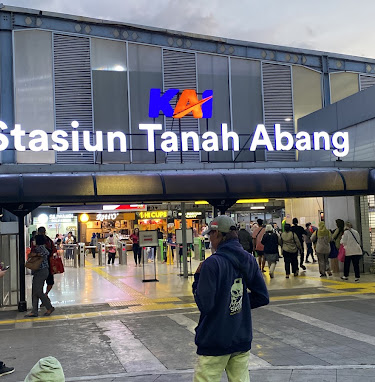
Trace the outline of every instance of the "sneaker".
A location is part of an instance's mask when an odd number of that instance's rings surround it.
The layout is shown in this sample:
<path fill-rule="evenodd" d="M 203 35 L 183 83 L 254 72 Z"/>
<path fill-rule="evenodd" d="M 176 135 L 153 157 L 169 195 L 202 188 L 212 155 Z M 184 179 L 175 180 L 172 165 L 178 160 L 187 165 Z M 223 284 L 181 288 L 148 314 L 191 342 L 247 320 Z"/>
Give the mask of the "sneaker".
<path fill-rule="evenodd" d="M 270 275 L 270 278 L 274 278 L 274 274 L 272 273 L 268 274 Z"/>
<path fill-rule="evenodd" d="M 313 260 L 313 263 L 317 263 L 317 260 Z"/>
<path fill-rule="evenodd" d="M 355 278 L 354 282 L 355 281 L 357 283 L 359 283 L 360 279 L 359 278 Z"/>
<path fill-rule="evenodd" d="M 12 367 L 6 367 L 5 364 L 2 364 L 2 367 L 0 369 L 0 376 L 2 376 L 13 373 L 16 370 Z"/>
<path fill-rule="evenodd" d="M 326 277 L 326 276 L 325 272 L 324 274 L 320 274 L 320 277 Z"/>
<path fill-rule="evenodd" d="M 289 275 L 286 275 L 286 279 L 289 279 Z"/>
<path fill-rule="evenodd" d="M 328 276 L 332 276 L 332 272 L 330 271 L 326 273 L 328 273 Z"/>
<path fill-rule="evenodd" d="M 348 277 L 344 276 L 341 276 L 341 279 L 344 280 L 348 280 Z"/>
<path fill-rule="evenodd" d="M 306 270 L 306 267 L 304 265 L 300 265 L 300 267 L 304 270 Z"/>
<path fill-rule="evenodd" d="M 298 276 L 298 272 L 295 272 L 294 275 L 295 277 Z"/>
<path fill-rule="evenodd" d="M 310 261 L 306 260 L 305 263 L 310 263 Z"/>

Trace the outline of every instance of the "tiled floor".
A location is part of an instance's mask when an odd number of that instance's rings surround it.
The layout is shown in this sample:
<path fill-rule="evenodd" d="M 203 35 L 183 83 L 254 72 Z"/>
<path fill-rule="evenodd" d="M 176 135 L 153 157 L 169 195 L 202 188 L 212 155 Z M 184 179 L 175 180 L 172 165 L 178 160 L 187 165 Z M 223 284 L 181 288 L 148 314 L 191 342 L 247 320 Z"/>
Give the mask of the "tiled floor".
<path fill-rule="evenodd" d="M 62 306 L 107 303 L 119 306 L 129 303 L 145 302 L 149 304 L 156 299 L 166 299 L 174 297 L 186 302 L 192 302 L 191 286 L 193 281 L 193 277 L 186 278 L 179 276 L 180 272 L 179 264 L 169 265 L 158 262 L 156 266 L 156 277 L 159 282 L 143 282 L 142 279 L 151 279 L 155 277 L 153 263 L 146 263 L 144 267 L 135 267 L 131 251 L 128 255 L 128 265 L 118 265 L 118 258 L 115 265 L 106 265 L 100 268 L 97 264 L 97 259 L 92 259 L 91 254 L 87 257 L 86 267 L 80 268 L 66 267 L 64 274 L 55 276 L 55 284 L 50 295 L 52 301 L 55 306 Z M 317 264 L 306 264 L 307 272 L 301 272 L 299 277 L 292 276 L 287 280 L 283 271 L 283 263 L 282 258 L 277 266 L 274 279 L 270 279 L 267 271 L 264 275 L 266 283 L 269 290 L 272 301 L 284 301 L 296 299 L 336 298 L 367 293 L 375 293 L 375 275 L 363 275 L 359 284 L 355 284 L 353 279 L 348 281 L 342 281 L 339 274 L 326 278 L 320 278 Z M 27 300 L 31 302 L 31 276 L 26 276 L 27 282 Z M 200 262 L 193 259 L 191 263 L 193 273 Z"/>
<path fill-rule="evenodd" d="M 130 253 L 127 265 L 108 265 L 99 268 L 89 256 L 85 268 L 66 268 L 65 274 L 55 276 L 56 283 L 51 293 L 51 298 L 56 310 L 52 316 L 33 319 L 26 319 L 14 309 L 0 309 L 0 358 L 8 364 L 16 367 L 16 373 L 6 378 L 10 382 L 16 382 L 24 379 L 27 372 L 39 358 L 48 355 L 55 355 L 63 365 L 68 381 L 88 381 L 92 380 L 111 381 L 190 381 L 196 360 L 194 338 L 194 330 L 199 317 L 191 292 L 192 277 L 185 279 L 179 275 L 179 268 L 175 265 L 157 264 L 157 277 L 159 282 L 143 283 L 143 268 L 134 266 Z M 307 271 L 296 277 L 285 279 L 282 260 L 276 270 L 276 278 L 270 279 L 267 271 L 264 275 L 271 297 L 271 305 L 252 311 L 253 339 L 250 372 L 252 382 L 277 381 L 295 381 L 360 382 L 375 381 L 375 279 L 374 275 L 364 275 L 359 284 L 340 280 L 339 275 L 324 279 L 319 277 L 316 264 L 307 264 Z M 192 260 L 192 270 L 196 268 L 199 262 Z M 147 264 L 149 272 L 155 264 Z M 31 283 L 31 276 L 27 276 L 29 288 Z"/>

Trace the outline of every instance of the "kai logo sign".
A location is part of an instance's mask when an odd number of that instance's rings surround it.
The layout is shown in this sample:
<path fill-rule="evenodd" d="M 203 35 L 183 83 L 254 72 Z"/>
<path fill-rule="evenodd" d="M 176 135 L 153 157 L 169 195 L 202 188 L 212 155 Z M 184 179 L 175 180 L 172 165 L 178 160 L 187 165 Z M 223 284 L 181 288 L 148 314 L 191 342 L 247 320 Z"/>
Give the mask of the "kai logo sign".
<path fill-rule="evenodd" d="M 194 118 L 212 118 L 212 112 L 213 90 L 205 90 L 202 94 L 202 98 L 199 100 L 197 93 L 194 89 L 185 89 L 180 93 L 180 89 L 169 89 L 163 95 L 160 89 L 155 89 L 150 89 L 149 116 L 151 118 L 155 118 L 159 117 L 161 111 L 166 117 L 181 118 L 191 113 Z M 179 95 L 174 110 L 171 104 L 172 99 Z"/>

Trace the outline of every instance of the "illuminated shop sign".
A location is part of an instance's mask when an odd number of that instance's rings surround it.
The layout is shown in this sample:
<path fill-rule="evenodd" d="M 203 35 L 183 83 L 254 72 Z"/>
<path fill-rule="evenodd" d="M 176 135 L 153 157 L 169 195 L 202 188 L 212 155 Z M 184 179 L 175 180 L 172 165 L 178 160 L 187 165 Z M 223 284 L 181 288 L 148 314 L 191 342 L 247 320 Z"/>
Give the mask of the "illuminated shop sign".
<path fill-rule="evenodd" d="M 163 218 L 167 218 L 168 214 L 168 211 L 145 211 L 143 212 L 139 212 L 138 214 L 141 219 L 150 219 Z"/>
<path fill-rule="evenodd" d="M 48 221 L 51 223 L 55 223 L 72 222 L 74 218 L 74 215 L 72 214 L 60 214 L 54 215 L 56 214 L 50 214 L 48 218 Z"/>
<path fill-rule="evenodd" d="M 103 210 L 108 211 L 120 210 L 123 211 L 145 211 L 147 210 L 147 206 L 144 204 L 126 204 L 122 205 L 103 205 Z"/>
<path fill-rule="evenodd" d="M 39 224 L 56 223 L 54 224 L 65 223 L 70 223 L 74 222 L 75 218 L 74 214 L 51 214 L 47 215 L 43 213 L 38 216 L 39 217 L 34 218 L 35 223 Z"/>
<path fill-rule="evenodd" d="M 102 214 L 100 213 L 96 215 L 96 220 L 98 221 L 111 220 L 115 220 L 119 215 L 119 213 L 114 213 Z"/>
<path fill-rule="evenodd" d="M 181 118 L 190 113 L 192 113 L 194 118 L 212 118 L 212 106 L 213 90 L 205 90 L 202 94 L 202 99 L 199 101 L 196 91 L 193 89 L 187 89 L 183 90 L 174 109 L 171 106 L 170 102 L 176 95 L 180 93 L 180 89 L 169 89 L 163 95 L 160 89 L 150 89 L 149 112 L 149 118 L 158 118 L 161 110 L 166 117 Z"/>
<path fill-rule="evenodd" d="M 332 136 L 323 131 L 310 133 L 301 131 L 294 135 L 289 132 L 281 131 L 281 124 L 275 124 L 271 135 L 263 124 L 258 124 L 250 139 L 250 152 L 264 147 L 269 151 L 288 151 L 294 149 L 298 151 L 325 150 L 331 150 L 336 157 L 345 157 L 349 152 L 349 132 L 336 131 Z M 220 150 L 225 151 L 240 151 L 239 135 L 234 131 L 229 131 L 227 124 L 223 123 L 221 127 L 221 136 L 211 131 L 204 132 L 201 136 L 195 131 L 181 132 L 180 136 L 171 131 L 166 131 L 161 134 L 160 149 L 166 153 L 191 150 L 189 143 L 194 151 L 216 152 Z M 114 152 L 115 140 L 118 140 L 121 152 L 127 152 L 126 135 L 122 131 L 107 132 L 105 138 L 102 131 L 78 131 L 79 123 L 75 120 L 71 124 L 73 129 L 69 136 L 68 131 L 60 130 L 54 131 L 51 136 L 52 144 L 51 149 L 55 151 L 65 151 L 70 150 L 78 152 L 81 140 L 85 150 L 93 152 L 104 152 L 104 137 L 106 141 L 106 152 Z M 16 124 L 10 135 L 14 137 L 14 147 L 16 151 L 23 151 L 27 149 L 35 152 L 50 151 L 48 134 L 42 130 L 34 130 L 28 133 L 21 129 L 21 125 Z M 139 124 L 139 129 L 147 132 L 148 152 L 155 152 L 155 132 L 164 130 L 162 124 Z M 9 137 L 5 134 L 0 132 L 0 152 L 6 150 L 9 145 Z M 8 128 L 5 123 L 0 121 L 0 131 L 5 132 Z M 22 137 L 27 137 L 27 143 L 22 141 Z"/>

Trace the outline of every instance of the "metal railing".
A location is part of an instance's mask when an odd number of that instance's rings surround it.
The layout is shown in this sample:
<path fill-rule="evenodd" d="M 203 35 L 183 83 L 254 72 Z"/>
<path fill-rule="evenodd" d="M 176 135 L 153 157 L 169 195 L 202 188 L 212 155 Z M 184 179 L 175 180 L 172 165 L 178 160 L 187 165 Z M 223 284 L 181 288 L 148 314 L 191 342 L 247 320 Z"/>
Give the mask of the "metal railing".
<path fill-rule="evenodd" d="M 0 234 L 0 262 L 4 263 L 5 266 L 9 265 L 10 267 L 4 277 L 0 279 L 0 307 L 7 306 L 13 306 L 18 304 L 20 287 L 19 286 L 19 269 L 18 246 L 18 234 Z"/>

